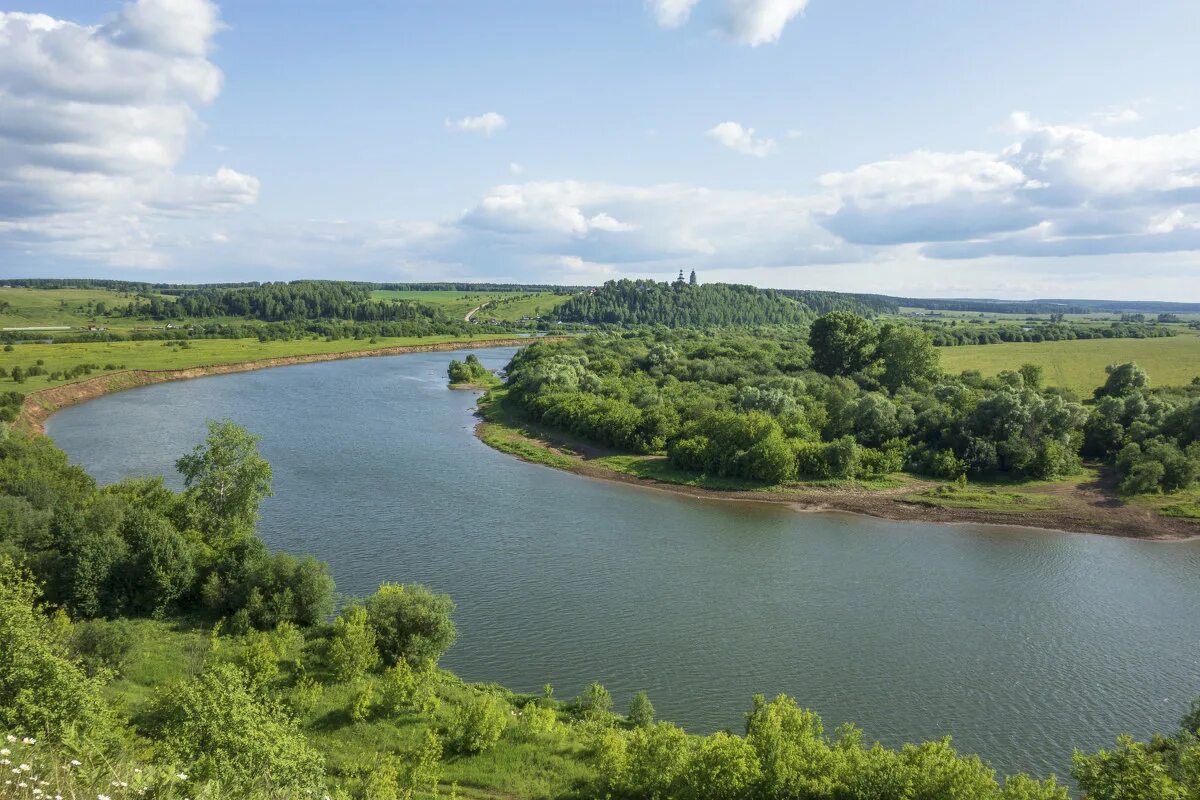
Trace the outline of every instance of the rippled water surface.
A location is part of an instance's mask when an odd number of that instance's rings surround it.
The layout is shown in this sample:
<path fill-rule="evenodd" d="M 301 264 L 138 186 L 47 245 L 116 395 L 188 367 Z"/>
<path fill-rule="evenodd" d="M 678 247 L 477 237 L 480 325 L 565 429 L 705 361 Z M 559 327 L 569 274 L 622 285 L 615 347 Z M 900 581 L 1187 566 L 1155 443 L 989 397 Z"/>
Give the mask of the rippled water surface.
<path fill-rule="evenodd" d="M 852 720 L 886 744 L 952 734 L 959 749 L 979 752 L 1002 771 L 1066 772 L 1072 747 L 1095 748 L 1125 730 L 1141 736 L 1170 729 L 1200 685 L 1200 545 L 1003 529 L 889 522 L 851 516 L 798 513 L 767 505 L 706 501 L 581 478 L 518 461 L 481 445 L 472 435 L 474 394 L 445 389 L 446 352 L 295 366 L 142 388 L 67 409 L 52 417 L 47 430 L 72 457 L 105 483 L 136 474 L 172 473 L 174 459 L 203 439 L 205 419 L 230 417 L 263 437 L 261 448 L 274 466 L 276 494 L 264 506 L 261 533 L 273 548 L 312 553 L 331 563 L 340 592 L 367 593 L 383 580 L 424 582 L 455 597 L 461 638 L 443 662 L 466 677 L 535 692 L 548 681 L 566 698 L 594 679 L 610 687 L 619 706 L 644 687 L 662 715 L 697 731 L 739 727 L 753 693 L 787 692 L 821 713 L 829 727 Z M 503 366 L 513 349 L 478 350 L 488 366 Z"/>

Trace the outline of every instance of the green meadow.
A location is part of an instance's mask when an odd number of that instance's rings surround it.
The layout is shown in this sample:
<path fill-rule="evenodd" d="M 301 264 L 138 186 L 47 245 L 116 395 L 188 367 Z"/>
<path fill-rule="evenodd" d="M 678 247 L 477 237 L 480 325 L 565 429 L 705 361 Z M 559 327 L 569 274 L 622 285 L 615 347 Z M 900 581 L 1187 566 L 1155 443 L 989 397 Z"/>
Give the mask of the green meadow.
<path fill-rule="evenodd" d="M 13 345 L 12 351 L 0 350 L 0 365 L 8 374 L 15 365 L 27 369 L 35 365 L 42 366 L 47 374 L 30 377 L 18 384 L 7 378 L 0 378 L 0 389 L 27 392 L 76 381 L 80 378 L 51 380 L 50 373 L 65 371 L 82 364 L 98 365 L 98 372 L 131 369 L 181 369 L 305 355 L 342 353 L 401 346 L 426 345 L 463 341 L 485 343 L 490 340 L 511 337 L 495 334 L 480 334 L 468 336 L 437 335 L 422 337 L 382 337 L 370 340 L 342 339 L 331 341 L 321 338 L 261 342 L 257 339 L 193 339 L 184 344 L 173 341 L 129 341 L 71 344 L 51 344 L 31 343 Z"/>
<path fill-rule="evenodd" d="M 0 328 L 58 327 L 65 326 L 80 328 L 94 323 L 110 328 L 123 330 L 138 327 L 146 327 L 150 324 L 142 320 L 113 317 L 95 317 L 94 312 L 97 304 L 102 304 L 109 309 L 126 305 L 134 300 L 137 295 L 102 289 L 41 289 L 0 287 Z M 161 299 L 170 301 L 174 298 L 161 295 Z"/>
<path fill-rule="evenodd" d="M 1009 343 L 938 348 L 942 369 L 952 373 L 976 369 L 988 377 L 1005 370 L 1014 370 L 1027 363 L 1039 365 L 1044 369 L 1044 380 L 1047 385 L 1071 389 L 1082 397 L 1089 397 L 1095 387 L 1103 383 L 1106 365 L 1133 361 L 1148 372 L 1156 386 L 1186 385 L 1200 375 L 1200 335 L 1189 332 L 1172 337 L 1151 339 L 1097 339 L 1032 343 Z"/>

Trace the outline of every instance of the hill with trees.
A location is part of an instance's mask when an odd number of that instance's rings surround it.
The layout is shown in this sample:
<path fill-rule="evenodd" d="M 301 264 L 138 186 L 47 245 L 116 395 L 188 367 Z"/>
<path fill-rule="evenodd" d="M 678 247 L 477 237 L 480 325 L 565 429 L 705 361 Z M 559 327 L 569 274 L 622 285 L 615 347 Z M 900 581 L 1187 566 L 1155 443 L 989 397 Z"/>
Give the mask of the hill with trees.
<path fill-rule="evenodd" d="M 768 324 L 790 324 L 808 322 L 813 315 L 809 307 L 781 293 L 738 284 L 692 284 L 682 281 L 667 284 L 648 280 L 628 280 L 608 281 L 597 289 L 576 295 L 555 310 L 557 319 L 567 322 L 612 325 L 664 325 L 670 327 L 738 326 Z"/>

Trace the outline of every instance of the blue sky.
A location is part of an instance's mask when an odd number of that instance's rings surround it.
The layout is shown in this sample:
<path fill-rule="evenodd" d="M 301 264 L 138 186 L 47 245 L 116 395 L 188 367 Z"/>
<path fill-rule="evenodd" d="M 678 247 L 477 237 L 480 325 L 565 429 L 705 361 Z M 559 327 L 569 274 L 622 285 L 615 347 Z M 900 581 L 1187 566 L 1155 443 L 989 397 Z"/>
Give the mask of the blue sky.
<path fill-rule="evenodd" d="M 91 275 L 177 281 L 319 277 L 382 280 L 502 280 L 588 284 L 622 276 L 668 277 L 694 267 L 704 280 L 933 296 L 1082 297 L 1200 300 L 1200 47 L 1200 4 L 1185 2 L 866 2 L 862 0 L 617 0 L 495 3 L 424 0 L 384 4 L 181 0 L 9 4 L 0 20 L 0 275 Z"/>

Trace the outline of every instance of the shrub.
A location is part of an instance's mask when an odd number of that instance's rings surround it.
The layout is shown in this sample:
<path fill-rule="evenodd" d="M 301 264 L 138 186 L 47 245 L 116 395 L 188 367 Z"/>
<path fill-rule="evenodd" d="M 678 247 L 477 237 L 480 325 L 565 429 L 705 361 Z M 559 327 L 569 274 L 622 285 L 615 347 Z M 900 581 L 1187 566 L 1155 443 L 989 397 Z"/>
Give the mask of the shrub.
<path fill-rule="evenodd" d="M 639 691 L 634 696 L 631 702 L 628 718 L 630 723 L 638 727 L 646 727 L 653 723 L 655 712 L 654 708 L 645 691 Z"/>
<path fill-rule="evenodd" d="M 363 722 L 369 719 L 374 706 L 375 698 L 374 686 L 368 681 L 363 680 L 356 686 L 352 695 L 348 711 L 349 718 L 354 722 Z"/>
<path fill-rule="evenodd" d="M 511 711 L 508 705 L 495 696 L 487 693 L 478 693 L 455 709 L 448 726 L 447 735 L 457 751 L 465 754 L 478 753 L 491 748 L 500 738 L 507 724 Z"/>
<path fill-rule="evenodd" d="M 230 795 L 247 794 L 256 786 L 301 791 L 315 788 L 323 775 L 323 757 L 311 748 L 294 720 L 272 701 L 256 693 L 242 669 L 227 663 L 213 663 L 191 681 L 162 691 L 156 700 L 151 729 L 161 747 L 197 779 L 220 781 Z"/>
<path fill-rule="evenodd" d="M 374 631 L 379 651 L 384 663 L 390 666 L 402 659 L 415 666 L 433 664 L 455 641 L 457 632 L 451 616 L 455 605 L 448 595 L 436 593 L 421 585 L 384 584 L 365 603 L 367 617 Z"/>
<path fill-rule="evenodd" d="M 108 709 L 102 699 L 100 682 L 86 675 L 82 667 L 63 656 L 60 633 L 54 629 L 38 603 L 39 591 L 31 576 L 6 557 L 0 557 L 0 728 L 45 732 L 52 739 L 60 738 L 73 729 L 79 732 L 107 735 L 111 728 Z"/>
<path fill-rule="evenodd" d="M 562 725 L 558 719 L 557 713 L 551 708 L 541 705 L 535 701 L 529 701 L 521 708 L 520 715 L 521 727 L 527 738 L 556 738 L 560 736 L 562 731 Z"/>
<path fill-rule="evenodd" d="M 90 620 L 74 625 L 71 637 L 71 649 L 90 675 L 97 675 L 108 672 L 115 676 L 121 675 L 139 638 L 135 627 L 126 620 Z"/>
<path fill-rule="evenodd" d="M 334 621 L 331 634 L 327 644 L 327 662 L 335 679 L 343 681 L 354 680 L 364 675 L 378 664 L 379 658 L 374 629 L 368 624 L 367 611 L 360 606 L 349 607 Z"/>
<path fill-rule="evenodd" d="M 582 695 L 577 700 L 577 705 L 585 718 L 593 720 L 606 720 L 610 716 L 613 703 L 611 695 L 603 685 L 597 682 L 593 682 L 587 687 Z"/>

